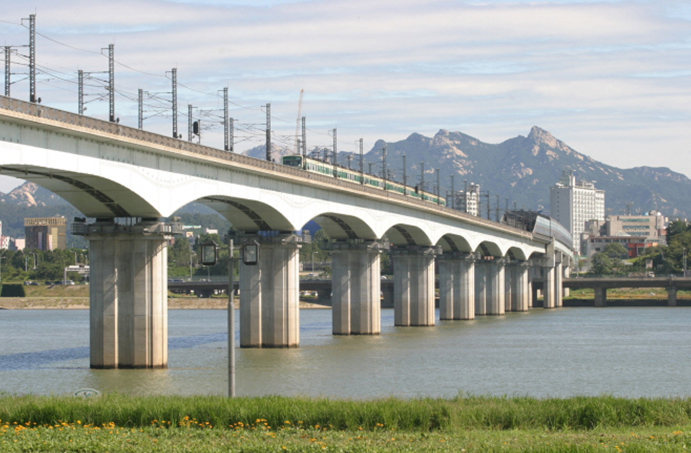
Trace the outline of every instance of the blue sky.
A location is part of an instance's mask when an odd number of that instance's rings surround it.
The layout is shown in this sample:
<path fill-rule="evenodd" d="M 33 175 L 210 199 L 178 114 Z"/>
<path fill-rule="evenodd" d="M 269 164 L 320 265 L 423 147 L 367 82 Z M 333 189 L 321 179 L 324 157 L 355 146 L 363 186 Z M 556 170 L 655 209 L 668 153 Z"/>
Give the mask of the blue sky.
<path fill-rule="evenodd" d="M 179 81 L 180 131 L 185 132 L 188 103 L 211 129 L 204 129 L 203 144 L 222 147 L 219 90 L 228 86 L 232 102 L 231 115 L 238 120 L 238 148 L 244 149 L 262 144 L 265 115 L 261 106 L 271 102 L 276 143 L 291 144 L 294 136 L 300 89 L 305 90 L 302 114 L 308 118 L 308 146 L 332 146 L 328 130 L 338 128 L 339 150 L 356 150 L 355 141 L 362 137 L 368 151 L 377 139 L 400 140 L 415 132 L 433 136 L 440 128 L 464 132 L 486 142 L 500 142 L 540 126 L 579 151 L 605 163 L 625 168 L 642 165 L 665 166 L 691 176 L 691 65 L 691 5 L 685 1 L 506 1 L 400 0 L 394 3 L 377 0 L 294 0 L 192 1 L 132 0 L 128 1 L 44 0 L 30 4 L 23 1 L 4 0 L 0 18 L 1 45 L 27 44 L 28 31 L 15 24 L 32 12 L 37 13 L 38 45 L 36 58 L 45 71 L 40 75 L 39 94 L 47 105 L 76 111 L 76 70 L 106 71 L 108 62 L 99 50 L 114 42 L 116 55 L 117 113 L 123 123 L 136 126 L 136 92 L 139 87 L 162 99 L 169 97 L 170 86 L 164 72 L 177 66 Z M 149 98 L 145 129 L 168 134 L 171 128 L 166 112 L 154 107 L 165 102 Z M 105 92 L 100 82 L 92 81 L 87 114 L 105 118 L 107 102 L 95 100 Z M 13 97 L 28 98 L 26 81 L 12 85 Z M 12 71 L 27 72 L 18 63 Z"/>

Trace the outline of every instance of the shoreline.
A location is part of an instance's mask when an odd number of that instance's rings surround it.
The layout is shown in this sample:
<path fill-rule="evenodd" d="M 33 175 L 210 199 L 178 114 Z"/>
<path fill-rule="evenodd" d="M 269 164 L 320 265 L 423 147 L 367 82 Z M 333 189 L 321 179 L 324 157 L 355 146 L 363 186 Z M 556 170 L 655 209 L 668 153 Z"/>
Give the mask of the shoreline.
<path fill-rule="evenodd" d="M 73 310 L 89 310 L 89 297 L 83 297 L 53 298 L 47 297 L 25 297 L 23 298 L 0 298 L 0 310 L 52 310 L 56 309 Z M 226 310 L 228 302 L 227 299 L 209 298 L 168 298 L 168 309 L 175 310 L 207 309 Z M 331 307 L 323 305 L 300 301 L 300 309 L 331 309 Z M 235 308 L 239 310 L 239 300 L 235 300 Z"/>

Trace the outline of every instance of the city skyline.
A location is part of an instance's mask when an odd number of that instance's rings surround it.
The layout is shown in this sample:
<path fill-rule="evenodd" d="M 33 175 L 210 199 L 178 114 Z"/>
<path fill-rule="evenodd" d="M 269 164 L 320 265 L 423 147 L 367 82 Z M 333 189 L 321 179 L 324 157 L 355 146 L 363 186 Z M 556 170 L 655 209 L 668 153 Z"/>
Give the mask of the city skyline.
<path fill-rule="evenodd" d="M 169 98 L 170 84 L 164 73 L 177 66 L 179 83 L 179 132 L 187 133 L 187 103 L 208 111 L 198 115 L 214 129 L 204 129 L 202 143 L 221 148 L 222 134 L 218 118 L 222 104 L 219 89 L 229 87 L 232 117 L 238 119 L 238 151 L 263 144 L 266 103 L 272 103 L 272 127 L 277 145 L 290 146 L 294 139 L 300 90 L 305 90 L 302 114 L 308 118 L 308 146 L 332 146 L 328 130 L 338 128 L 339 151 L 356 151 L 355 141 L 363 136 L 368 151 L 377 139 L 398 142 L 414 132 L 430 136 L 440 129 L 457 130 L 493 144 L 527 132 L 536 124 L 576 150 L 606 164 L 624 168 L 643 165 L 662 166 L 691 176 L 691 163 L 683 159 L 689 136 L 689 68 L 691 8 L 680 1 L 558 1 L 537 3 L 524 1 L 445 2 L 437 1 L 403 1 L 392 7 L 380 1 L 236 1 L 231 5 L 218 1 L 118 1 L 106 3 L 39 1 L 31 6 L 15 0 L 7 1 L 0 22 L 5 45 L 28 45 L 28 30 L 17 23 L 35 12 L 37 19 L 38 94 L 46 105 L 76 112 L 76 71 L 106 72 L 107 62 L 100 49 L 115 43 L 116 73 L 116 113 L 123 124 L 137 127 L 137 88 L 158 94 L 149 101 L 145 129 L 170 134 L 170 119 L 162 116 L 162 98 Z M 103 95 L 106 74 L 95 74 L 86 89 L 87 102 Z M 90 102 L 86 114 L 105 119 L 108 101 Z M 15 74 L 12 97 L 28 98 L 28 83 Z M 26 60 L 13 54 L 13 73 L 24 73 Z"/>

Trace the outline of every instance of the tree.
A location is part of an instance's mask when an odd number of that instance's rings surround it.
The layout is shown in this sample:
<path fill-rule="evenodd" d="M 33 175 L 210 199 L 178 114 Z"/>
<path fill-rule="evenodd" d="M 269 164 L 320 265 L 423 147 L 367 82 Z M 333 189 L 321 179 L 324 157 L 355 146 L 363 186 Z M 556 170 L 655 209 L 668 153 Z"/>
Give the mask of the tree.
<path fill-rule="evenodd" d="M 591 273 L 599 275 L 604 275 L 613 273 L 614 267 L 611 259 L 607 254 L 603 252 L 595 253 L 591 258 Z"/>
<path fill-rule="evenodd" d="M 610 259 L 614 261 L 616 260 L 620 260 L 628 258 L 628 249 L 620 243 L 610 243 L 605 247 L 603 251 Z"/>
<path fill-rule="evenodd" d="M 670 222 L 667 228 L 667 236 L 666 234 L 667 243 L 671 244 L 676 236 L 685 233 L 689 230 L 689 224 L 685 221 L 678 220 L 676 221 Z"/>

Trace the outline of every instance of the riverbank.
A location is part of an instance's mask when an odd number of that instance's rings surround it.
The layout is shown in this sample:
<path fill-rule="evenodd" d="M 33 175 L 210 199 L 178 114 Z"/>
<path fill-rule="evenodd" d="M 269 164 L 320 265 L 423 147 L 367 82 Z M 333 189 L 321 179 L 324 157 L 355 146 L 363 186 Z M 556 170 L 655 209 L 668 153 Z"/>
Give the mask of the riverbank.
<path fill-rule="evenodd" d="M 686 451 L 691 444 L 691 403 L 689 399 L 625 399 L 606 396 L 553 399 L 482 397 L 461 397 L 450 399 L 417 399 L 405 400 L 393 398 L 363 401 L 276 397 L 230 399 L 222 397 L 129 397 L 121 395 L 105 395 L 86 399 L 65 397 L 0 397 L 0 446 L 3 451 L 109 451 L 113 452 L 240 451 L 247 452 L 326 451 L 379 452 L 409 451 L 470 452 L 500 451 L 555 452 L 633 451 L 638 452 L 667 452 Z"/>
<path fill-rule="evenodd" d="M 89 309 L 89 297 L 83 297 L 56 298 L 42 297 L 36 297 L 30 298 L 0 298 L 0 309 L 15 310 L 65 309 L 69 310 L 74 309 Z M 224 298 L 218 298 L 172 297 L 168 299 L 168 308 L 173 310 L 178 309 L 182 310 L 195 309 L 216 309 L 223 310 L 227 309 L 228 300 Z M 330 309 L 331 307 L 312 303 L 304 301 L 300 301 L 300 309 Z M 239 309 L 239 299 L 235 300 L 235 308 Z"/>

